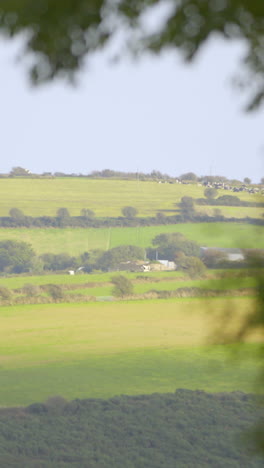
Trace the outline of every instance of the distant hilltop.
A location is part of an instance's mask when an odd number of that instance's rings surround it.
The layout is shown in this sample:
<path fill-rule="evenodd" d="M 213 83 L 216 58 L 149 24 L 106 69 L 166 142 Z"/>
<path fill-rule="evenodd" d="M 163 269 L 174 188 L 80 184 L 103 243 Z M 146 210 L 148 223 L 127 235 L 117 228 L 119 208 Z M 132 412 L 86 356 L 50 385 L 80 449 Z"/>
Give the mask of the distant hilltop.
<path fill-rule="evenodd" d="M 13 167 L 9 173 L 0 173 L 0 178 L 23 178 L 27 177 L 32 178 L 59 178 L 63 177 L 82 178 L 90 178 L 94 179 L 101 178 L 105 179 L 106 178 L 132 180 L 138 180 L 142 181 L 149 180 L 156 181 L 160 183 L 199 183 L 210 186 L 210 185 L 214 186 L 214 184 L 221 185 L 221 188 L 227 186 L 229 190 L 234 186 L 239 186 L 250 187 L 258 185 L 264 186 L 264 177 L 261 178 L 258 184 L 252 184 L 250 177 L 245 177 L 243 181 L 236 179 L 231 179 L 224 176 L 216 175 L 205 175 L 199 176 L 192 172 L 188 172 L 177 176 L 172 176 L 153 169 L 150 173 L 138 172 L 140 171 L 133 172 L 115 171 L 117 170 L 106 169 L 99 171 L 93 171 L 87 174 L 79 173 L 67 173 L 59 171 L 53 172 L 34 173 L 28 169 L 18 166 L 17 167 Z"/>

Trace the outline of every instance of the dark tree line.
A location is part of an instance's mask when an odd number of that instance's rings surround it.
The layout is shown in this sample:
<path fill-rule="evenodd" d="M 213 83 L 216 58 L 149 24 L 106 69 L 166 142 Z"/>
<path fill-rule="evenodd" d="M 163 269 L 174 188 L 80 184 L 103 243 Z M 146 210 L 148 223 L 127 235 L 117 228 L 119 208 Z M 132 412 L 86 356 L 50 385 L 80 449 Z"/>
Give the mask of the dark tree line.
<path fill-rule="evenodd" d="M 67 401 L 61 397 L 52 397 L 44 403 L 34 403 L 26 408 L 0 409 L 0 456 L 2 466 L 16 468 L 32 468 L 38 466 L 45 468 L 82 468 L 86 467 L 99 468 L 170 468 L 181 467 L 210 468 L 214 467 L 245 468 L 262 468 L 264 459 L 254 453 L 256 444 L 248 433 L 256 423 L 261 414 L 252 396 L 240 392 L 211 394 L 200 391 L 178 390 L 175 393 L 116 397 L 106 400 L 92 399 Z"/>

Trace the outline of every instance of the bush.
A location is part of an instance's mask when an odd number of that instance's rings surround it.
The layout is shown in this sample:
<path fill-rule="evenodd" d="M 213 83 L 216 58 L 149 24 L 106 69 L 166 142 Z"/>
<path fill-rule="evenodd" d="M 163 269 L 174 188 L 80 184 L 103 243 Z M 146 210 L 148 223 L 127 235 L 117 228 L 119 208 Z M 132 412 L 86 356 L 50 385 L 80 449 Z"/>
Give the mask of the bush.
<path fill-rule="evenodd" d="M 204 192 L 205 197 L 210 200 L 216 198 L 216 197 L 218 193 L 218 191 L 214 188 L 213 187 L 211 188 L 209 187 L 205 189 Z"/>
<path fill-rule="evenodd" d="M 223 267 L 226 262 L 227 262 L 228 258 L 226 253 L 218 250 L 216 249 L 208 249 L 203 251 L 202 255 L 202 259 L 205 265 L 209 268 L 216 268 Z"/>
<path fill-rule="evenodd" d="M 121 297 L 122 297 L 133 294 L 133 285 L 131 281 L 126 277 L 122 275 L 117 275 L 119 276 L 113 276 L 111 280 L 112 282 L 115 286 L 112 291 L 114 296 Z"/>
<path fill-rule="evenodd" d="M 48 284 L 47 290 L 51 297 L 55 300 L 59 300 L 64 298 L 64 294 L 62 286 L 53 284 L 49 285 Z"/>
<path fill-rule="evenodd" d="M 123 216 L 127 217 L 128 218 L 133 218 L 138 214 L 138 210 L 134 207 L 130 206 L 127 206 L 122 208 L 122 212 Z"/>
<path fill-rule="evenodd" d="M 29 284 L 25 284 L 22 290 L 24 294 L 29 297 L 36 297 L 38 295 L 40 291 L 38 286 L 33 284 L 27 283 Z"/>
<path fill-rule="evenodd" d="M 83 208 L 81 211 L 81 216 L 87 219 L 93 219 L 95 216 L 95 212 L 90 209 Z"/>
<path fill-rule="evenodd" d="M 17 208 L 11 208 L 9 212 L 10 217 L 17 219 L 23 219 L 25 216 L 22 210 L 21 210 Z"/>
<path fill-rule="evenodd" d="M 0 271 L 6 271 L 10 272 L 17 273 L 25 272 L 30 270 L 32 260 L 35 258 L 35 254 L 30 244 L 23 242 L 19 242 L 12 240 L 5 240 L 0 242 Z"/>
<path fill-rule="evenodd" d="M 0 287 L 0 299 L 5 300 L 10 300 L 12 297 L 12 291 L 9 289 L 5 287 L 1 286 Z"/>
<path fill-rule="evenodd" d="M 199 258 L 191 256 L 186 256 L 183 254 L 176 258 L 176 262 L 178 269 L 182 270 L 187 272 L 190 277 L 193 278 L 198 277 L 204 274 L 206 270 L 206 266 L 205 265 Z"/>
<path fill-rule="evenodd" d="M 58 209 L 56 213 L 57 217 L 62 219 L 69 218 L 70 216 L 70 214 L 67 208 L 62 207 Z"/>

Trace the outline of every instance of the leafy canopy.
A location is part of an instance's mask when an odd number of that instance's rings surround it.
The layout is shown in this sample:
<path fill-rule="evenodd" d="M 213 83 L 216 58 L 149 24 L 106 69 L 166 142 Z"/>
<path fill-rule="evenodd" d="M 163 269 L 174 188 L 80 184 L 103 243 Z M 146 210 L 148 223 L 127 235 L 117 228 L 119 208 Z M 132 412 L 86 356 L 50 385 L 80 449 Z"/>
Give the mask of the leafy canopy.
<path fill-rule="evenodd" d="M 0 32 L 8 37 L 24 33 L 27 52 L 35 54 L 31 71 L 32 82 L 39 83 L 63 75 L 70 77 L 83 66 L 84 59 L 108 44 L 118 32 L 125 31 L 128 41 L 139 54 L 146 49 L 157 53 L 169 48 L 178 49 L 187 60 L 191 60 L 214 32 L 228 40 L 241 40 L 246 47 L 244 62 L 249 73 L 247 77 L 252 90 L 252 95 L 248 107 L 249 111 L 260 105 L 264 98 L 264 43 L 263 39 L 264 23 L 264 2 L 260 0 L 117 0 L 42 0 L 36 1 L 24 0 L 2 0 L 0 6 Z M 166 7 L 167 17 L 155 30 L 148 30 L 145 19 L 152 10 L 159 7 Z M 124 40 L 121 45 L 123 49 Z"/>

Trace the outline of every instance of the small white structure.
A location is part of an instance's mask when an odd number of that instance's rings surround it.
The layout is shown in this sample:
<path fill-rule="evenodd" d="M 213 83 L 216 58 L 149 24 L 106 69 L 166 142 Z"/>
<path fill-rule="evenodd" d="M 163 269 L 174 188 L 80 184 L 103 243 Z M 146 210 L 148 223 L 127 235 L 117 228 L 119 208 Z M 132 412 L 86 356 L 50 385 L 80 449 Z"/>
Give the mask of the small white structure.
<path fill-rule="evenodd" d="M 74 270 L 70 270 L 68 271 L 69 275 L 75 275 L 75 271 Z"/>

